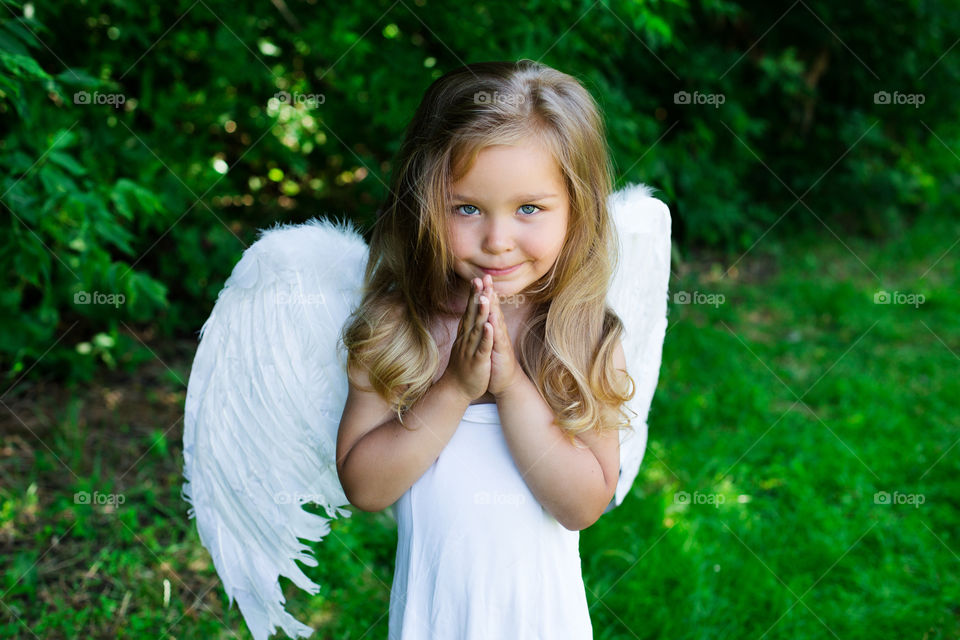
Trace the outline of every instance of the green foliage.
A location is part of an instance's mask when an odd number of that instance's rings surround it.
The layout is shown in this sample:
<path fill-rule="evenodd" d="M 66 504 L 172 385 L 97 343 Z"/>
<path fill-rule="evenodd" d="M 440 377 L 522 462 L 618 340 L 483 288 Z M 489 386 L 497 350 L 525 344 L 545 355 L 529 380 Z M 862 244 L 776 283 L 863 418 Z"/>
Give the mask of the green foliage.
<path fill-rule="evenodd" d="M 70 88 L 98 90 L 106 83 L 69 69 L 50 76 L 27 53 L 42 49 L 36 33 L 48 33 L 35 19 L 13 18 L 0 22 L 0 42 L 4 71 L 0 78 L 3 94 L 2 111 L 14 111 L 21 117 L 17 125 L 4 132 L 0 199 L 9 230 L 0 243 L 0 266 L 4 280 L 2 292 L 5 307 L 16 311 L 0 318 L 0 353 L 11 365 L 6 375 L 17 375 L 29 361 L 45 356 L 47 367 L 57 370 L 66 378 L 87 378 L 101 361 L 112 368 L 118 364 L 115 354 L 123 354 L 124 362 L 135 363 L 138 355 L 128 336 L 117 335 L 122 322 L 146 322 L 168 305 L 165 286 L 146 272 L 132 270 L 124 255 L 132 262 L 138 258 L 135 246 L 140 244 L 133 221 L 135 213 L 150 221 L 164 209 L 153 193 L 129 179 L 96 171 L 96 155 L 89 146 L 96 127 L 84 125 L 84 113 L 76 111 L 71 125 L 67 107 Z M 60 345 L 58 340 L 65 322 L 84 327 Z"/>
<path fill-rule="evenodd" d="M 261 228 L 320 215 L 347 216 L 368 228 L 386 189 L 391 163 L 408 120 L 427 86 L 445 71 L 470 61 L 530 57 L 579 77 L 601 102 L 621 183 L 643 181 L 656 187 L 673 212 L 675 241 L 685 254 L 706 246 L 741 253 L 762 239 L 799 232 L 888 238 L 922 215 L 943 215 L 957 204 L 957 152 L 960 148 L 958 57 L 951 47 L 960 35 L 956 2 L 860 3 L 840 6 L 821 0 L 783 5 L 737 0 L 533 3 L 522 13 L 512 3 L 490 2 L 438 6 L 423 0 L 404 6 L 381 2 L 322 8 L 315 4 L 136 3 L 99 0 L 36 6 L 2 0 L 7 11 L 0 12 L 0 206 L 8 231 L 0 240 L 5 316 L 0 322 L 0 353 L 8 379 L 26 373 L 82 379 L 101 366 L 130 368 L 149 355 L 133 328 L 145 324 L 159 337 L 197 333 L 232 267 Z M 923 105 L 874 102 L 877 91 L 899 96 L 923 95 Z M 92 304 L 74 301 L 86 291 Z"/>

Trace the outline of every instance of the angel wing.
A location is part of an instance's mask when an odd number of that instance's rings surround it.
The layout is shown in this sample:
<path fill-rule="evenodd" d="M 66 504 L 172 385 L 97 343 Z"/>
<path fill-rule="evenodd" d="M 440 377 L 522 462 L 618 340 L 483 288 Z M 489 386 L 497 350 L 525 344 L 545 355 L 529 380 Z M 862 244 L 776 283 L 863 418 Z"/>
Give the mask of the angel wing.
<path fill-rule="evenodd" d="M 314 219 L 302 225 L 286 225 L 265 231 L 245 252 L 219 294 L 212 313 L 203 325 L 188 384 L 184 424 L 184 499 L 193 504 L 187 515 L 196 518 L 200 540 L 210 553 L 231 604 L 236 601 L 255 640 L 266 640 L 279 625 L 289 637 L 307 637 L 314 631 L 286 612 L 278 579 L 281 574 L 312 595 L 320 589 L 300 569 L 294 560 L 316 567 L 310 548 L 297 539 L 320 540 L 329 533 L 329 518 L 351 515 L 335 466 L 336 436 L 348 390 L 345 355 L 337 348 L 340 331 L 351 311 L 358 305 L 368 249 L 361 235 L 351 228 Z M 315 502 L 325 509 L 328 519 L 303 510 L 303 502 Z"/>
<path fill-rule="evenodd" d="M 267 640 L 279 625 L 289 637 L 306 637 L 315 631 L 286 612 L 278 578 L 281 574 L 312 595 L 320 588 L 295 564 L 318 565 L 309 548 L 299 540 L 318 541 L 329 533 L 332 518 L 351 516 L 336 470 L 335 453 L 337 431 L 348 391 L 345 354 L 339 348 L 340 330 L 359 301 L 368 248 L 359 233 L 347 225 L 339 227 L 325 220 L 313 219 L 301 225 L 285 225 L 263 231 L 234 268 L 202 329 L 188 384 L 185 407 L 183 496 L 192 506 L 187 515 L 196 519 L 201 542 L 210 553 L 231 604 L 235 599 L 255 640 Z M 613 505 L 621 503 L 639 468 L 646 442 L 646 418 L 658 375 L 665 320 L 666 290 L 669 268 L 669 214 L 664 204 L 649 196 L 649 188 L 640 185 L 612 194 L 610 202 L 625 251 L 608 300 L 625 324 L 624 348 L 629 371 L 639 388 L 630 405 L 643 425 L 635 433 L 621 432 L 621 476 Z M 327 517 L 311 514 L 301 507 L 307 501 L 323 506 Z"/>
<path fill-rule="evenodd" d="M 634 430 L 620 430 L 620 473 L 615 495 L 605 513 L 620 505 L 634 482 L 645 452 L 648 431 L 647 418 L 658 380 L 667 321 L 666 314 L 671 252 L 671 220 L 668 206 L 651 195 L 653 189 L 643 184 L 628 186 L 612 194 L 608 202 L 620 244 L 620 261 L 606 301 L 622 320 L 625 330 L 622 342 L 628 372 L 636 386 L 635 396 L 625 405 L 636 414 L 631 420 Z"/>

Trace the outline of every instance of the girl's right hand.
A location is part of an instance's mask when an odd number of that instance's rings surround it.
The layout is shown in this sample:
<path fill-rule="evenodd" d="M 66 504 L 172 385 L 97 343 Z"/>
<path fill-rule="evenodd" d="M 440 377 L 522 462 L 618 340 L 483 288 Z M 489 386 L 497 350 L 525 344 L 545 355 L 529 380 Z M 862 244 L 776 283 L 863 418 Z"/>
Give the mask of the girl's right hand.
<path fill-rule="evenodd" d="M 443 375 L 471 401 L 481 397 L 488 389 L 491 370 L 491 356 L 493 341 L 493 325 L 488 321 L 490 302 L 486 296 L 479 295 L 482 290 L 482 282 L 475 278 L 471 283 L 469 299 L 464 313 L 458 325 L 457 336 L 452 344 L 447 367 Z"/>

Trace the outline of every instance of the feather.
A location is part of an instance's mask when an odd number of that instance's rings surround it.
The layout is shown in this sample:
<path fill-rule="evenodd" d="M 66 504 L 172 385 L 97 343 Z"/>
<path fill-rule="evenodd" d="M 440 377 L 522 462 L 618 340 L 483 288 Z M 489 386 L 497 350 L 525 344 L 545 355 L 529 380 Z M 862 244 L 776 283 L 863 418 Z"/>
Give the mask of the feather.
<path fill-rule="evenodd" d="M 647 418 L 658 380 L 667 321 L 666 316 L 671 250 L 671 220 L 669 210 L 665 204 L 652 196 L 652 189 L 645 184 L 629 185 L 612 194 L 608 202 L 620 246 L 620 261 L 611 283 L 607 303 L 624 323 L 623 349 L 628 373 L 636 384 L 634 397 L 625 404 L 630 411 L 632 430 L 620 430 L 620 473 L 615 495 L 605 513 L 620 505 L 633 484 L 645 452 L 648 431 Z"/>
<path fill-rule="evenodd" d="M 351 228 L 313 219 L 302 225 L 286 225 L 262 231 L 258 240 L 245 251 L 218 296 L 213 311 L 203 325 L 188 384 L 184 425 L 184 499 L 192 505 L 187 515 L 196 519 L 201 542 L 209 552 L 231 603 L 236 600 L 255 640 L 266 640 L 279 625 L 289 637 L 307 637 L 314 631 L 285 612 L 278 579 L 281 574 L 312 595 L 320 588 L 303 573 L 296 562 L 317 566 L 309 547 L 299 540 L 318 541 L 330 532 L 329 519 L 351 515 L 335 468 L 336 433 L 348 393 L 345 363 L 336 347 L 342 326 L 359 299 L 368 250 L 361 235 Z M 303 502 L 314 502 L 324 508 L 327 518 L 303 510 Z"/>

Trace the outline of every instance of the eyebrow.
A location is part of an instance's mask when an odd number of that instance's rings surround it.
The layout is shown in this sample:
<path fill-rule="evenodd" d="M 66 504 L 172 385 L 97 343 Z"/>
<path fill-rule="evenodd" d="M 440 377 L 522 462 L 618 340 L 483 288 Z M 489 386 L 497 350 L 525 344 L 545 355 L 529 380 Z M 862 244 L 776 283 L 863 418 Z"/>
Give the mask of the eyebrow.
<path fill-rule="evenodd" d="M 522 194 L 514 197 L 514 201 L 533 200 L 541 200 L 558 197 L 556 194 Z M 479 201 L 479 199 L 465 196 L 460 194 L 452 194 L 452 198 L 456 200 L 475 201 Z"/>

